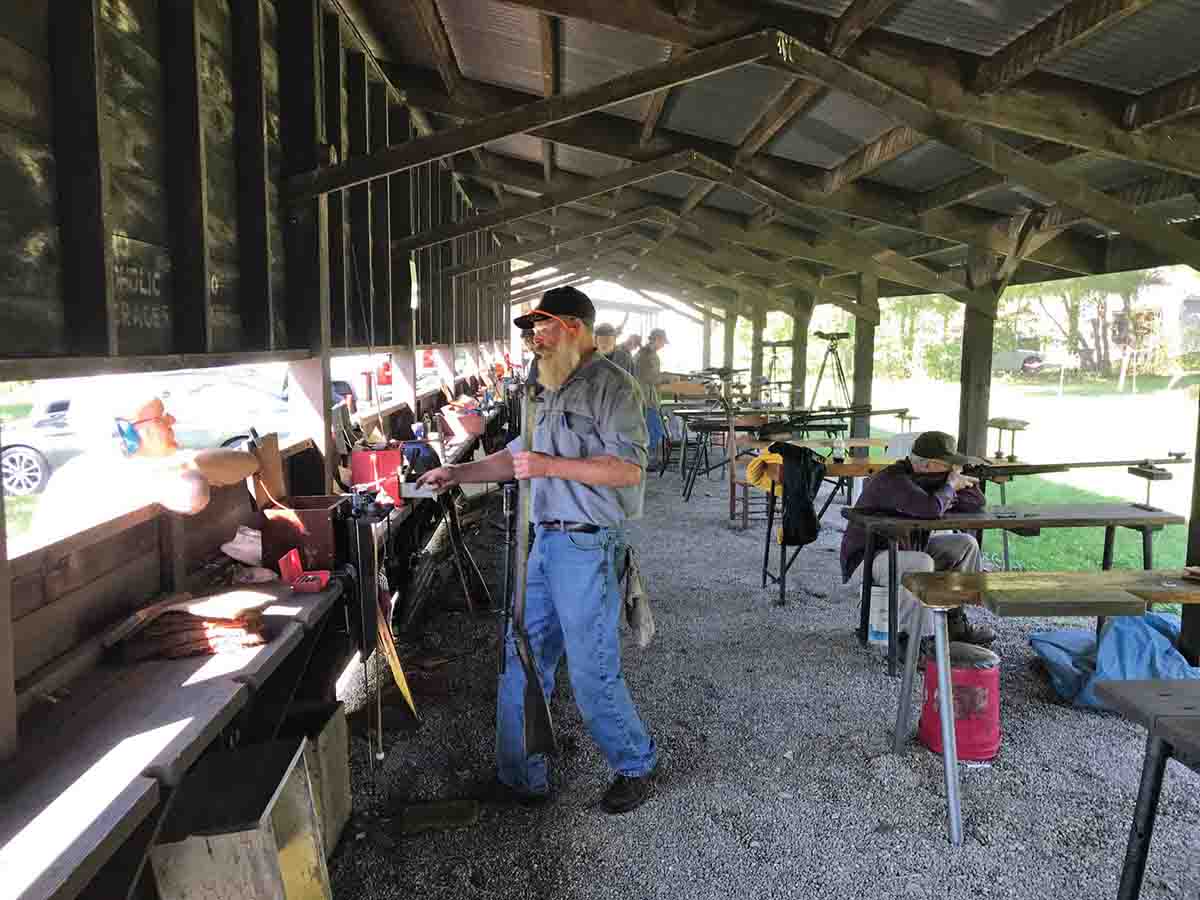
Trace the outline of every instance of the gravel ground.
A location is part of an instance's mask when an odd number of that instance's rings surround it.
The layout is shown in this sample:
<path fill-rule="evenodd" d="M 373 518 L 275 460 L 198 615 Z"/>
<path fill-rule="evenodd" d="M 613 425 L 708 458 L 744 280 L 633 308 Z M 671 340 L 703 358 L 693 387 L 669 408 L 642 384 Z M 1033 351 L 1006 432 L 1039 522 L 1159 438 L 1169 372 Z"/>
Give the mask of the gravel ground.
<path fill-rule="evenodd" d="M 626 639 L 625 672 L 636 701 L 661 750 L 656 795 L 632 815 L 609 817 L 597 805 L 610 773 L 582 726 L 563 672 L 552 705 L 562 749 L 554 765 L 555 801 L 538 809 L 484 807 L 476 825 L 400 837 L 380 826 L 408 803 L 464 797 L 492 775 L 496 665 L 494 622 L 468 619 L 457 587 L 445 581 L 445 610 L 429 621 L 420 650 L 465 655 L 426 675 L 411 673 L 424 722 L 413 727 L 399 709 L 387 710 L 386 760 L 370 773 L 365 740 L 351 742 L 355 816 L 329 867 L 336 898 L 530 898 L 755 897 L 1042 898 L 1115 896 L 1146 734 L 1117 716 L 1073 710 L 1056 699 L 1027 644 L 1028 635 L 1049 622 L 1013 619 L 999 621 L 1003 738 L 1000 755 L 991 767 L 962 770 L 966 842 L 956 851 L 946 842 L 942 761 L 914 741 L 902 757 L 887 752 L 899 686 L 878 654 L 859 647 L 855 635 L 856 591 L 842 585 L 836 559 L 842 521 L 834 504 L 820 540 L 802 551 L 790 577 L 788 606 L 773 606 L 774 591 L 760 589 L 761 523 L 739 534 L 724 519 L 727 500 L 717 481 L 700 484 L 690 505 L 680 502 L 678 474 L 649 480 L 645 518 L 632 529 L 654 605 L 659 635 L 645 652 Z M 1170 764 L 1143 892 L 1145 899 L 1200 896 L 1200 776 Z M 494 527 L 470 538 L 486 579 L 499 583 Z"/>

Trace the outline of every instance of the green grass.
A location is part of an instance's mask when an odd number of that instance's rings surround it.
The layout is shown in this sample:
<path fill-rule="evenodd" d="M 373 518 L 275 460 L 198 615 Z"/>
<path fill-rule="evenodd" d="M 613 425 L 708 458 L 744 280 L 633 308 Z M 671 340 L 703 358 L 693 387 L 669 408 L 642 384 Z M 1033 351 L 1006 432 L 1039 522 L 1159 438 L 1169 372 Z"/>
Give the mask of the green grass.
<path fill-rule="evenodd" d="M 10 403 L 8 404 L 0 404 L 0 421 L 7 421 L 24 417 L 28 415 L 32 408 L 32 404 L 28 403 Z"/>
<path fill-rule="evenodd" d="M 1088 375 L 1068 374 L 1063 387 L 1064 396 L 1098 396 L 1117 395 L 1118 376 L 1103 378 Z M 1057 373 L 1044 375 L 1030 376 L 1017 376 L 1011 380 L 1011 384 L 1022 389 L 1031 396 L 1057 396 L 1059 383 Z M 1137 379 L 1137 394 L 1143 394 L 1165 390 L 1171 380 L 1171 376 L 1153 375 L 1139 375 Z M 1132 377 L 1127 376 L 1124 393 L 1132 394 Z M 1193 377 L 1181 381 L 1180 388 L 1195 384 L 1197 379 Z"/>
<path fill-rule="evenodd" d="M 22 497 L 6 496 L 4 500 L 4 506 L 7 536 L 11 538 L 23 535 L 30 531 L 34 512 L 40 495 Z"/>
<path fill-rule="evenodd" d="M 1038 571 L 1079 571 L 1100 569 L 1103 550 L 1103 530 L 1099 528 L 1044 529 L 1037 537 L 1010 536 L 1010 558 L 1014 569 Z M 1051 504 L 1128 502 L 1127 498 L 1110 497 L 1034 476 L 1016 478 L 1007 487 L 1008 504 Z M 1166 526 L 1153 535 L 1154 568 L 1180 567 L 1184 564 L 1187 540 L 1186 525 Z M 1140 532 L 1118 528 L 1114 547 L 1114 568 L 1142 568 L 1142 541 Z M 985 551 L 990 559 L 1001 560 L 1001 538 L 999 532 L 990 531 L 985 534 Z M 999 504 L 999 488 L 989 484 L 987 497 L 992 504 Z"/>

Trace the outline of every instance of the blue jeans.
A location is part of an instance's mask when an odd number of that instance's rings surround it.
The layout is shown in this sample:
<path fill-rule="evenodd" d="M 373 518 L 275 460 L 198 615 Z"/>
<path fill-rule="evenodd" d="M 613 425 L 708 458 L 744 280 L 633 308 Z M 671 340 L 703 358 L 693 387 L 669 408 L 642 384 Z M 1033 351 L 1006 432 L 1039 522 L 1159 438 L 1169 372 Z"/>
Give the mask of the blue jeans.
<path fill-rule="evenodd" d="M 621 529 L 602 529 L 596 533 L 549 531 L 538 528 L 529 561 L 525 611 L 525 621 L 533 656 L 541 675 L 543 691 L 548 698 L 553 691 L 556 670 L 565 650 L 573 694 L 586 727 L 613 770 L 630 778 L 650 773 L 657 761 L 656 747 L 636 711 L 621 671 L 619 629 L 622 604 L 617 585 L 615 559 L 618 543 L 625 544 Z M 546 756 L 525 754 L 523 721 L 525 674 L 516 652 L 511 627 L 506 639 L 506 668 L 500 679 L 497 701 L 497 768 L 500 781 L 522 791 L 539 794 L 548 790 Z"/>
<path fill-rule="evenodd" d="M 660 411 L 652 407 L 646 407 L 645 413 L 648 435 L 648 449 L 652 451 L 656 450 L 663 440 L 665 433 Z"/>

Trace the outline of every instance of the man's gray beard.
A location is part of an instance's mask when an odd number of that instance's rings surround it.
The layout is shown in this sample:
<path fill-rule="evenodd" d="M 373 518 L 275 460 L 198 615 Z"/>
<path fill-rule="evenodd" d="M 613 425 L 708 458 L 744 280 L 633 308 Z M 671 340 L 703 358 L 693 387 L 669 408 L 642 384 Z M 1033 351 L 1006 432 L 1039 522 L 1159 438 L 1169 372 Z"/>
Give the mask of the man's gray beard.
<path fill-rule="evenodd" d="M 552 352 L 543 351 L 538 360 L 538 382 L 548 390 L 557 391 L 565 382 L 580 364 L 583 354 L 582 350 L 575 346 L 564 342 Z"/>

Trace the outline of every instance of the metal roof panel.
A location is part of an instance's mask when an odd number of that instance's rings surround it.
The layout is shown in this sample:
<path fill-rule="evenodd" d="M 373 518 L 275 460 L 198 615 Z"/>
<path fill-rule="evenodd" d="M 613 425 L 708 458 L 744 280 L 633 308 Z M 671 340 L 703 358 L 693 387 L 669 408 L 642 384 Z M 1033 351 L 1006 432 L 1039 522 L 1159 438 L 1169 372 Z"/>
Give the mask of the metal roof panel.
<path fill-rule="evenodd" d="M 913 0 L 896 6 L 895 11 L 885 16 L 878 25 L 883 29 L 916 39 L 982 55 L 991 55 L 1067 4 L 1067 0 L 948 0 Z"/>
<path fill-rule="evenodd" d="M 829 91 L 800 118 L 784 129 L 764 148 L 763 152 L 798 162 L 828 168 L 835 166 L 867 142 L 873 141 L 895 124 L 889 118 L 873 108 L 845 94 Z"/>
<path fill-rule="evenodd" d="M 691 82 L 676 89 L 662 122 L 669 129 L 735 145 L 739 143 L 774 97 L 790 83 L 790 77 L 782 72 L 756 65 L 746 65 Z"/>
<path fill-rule="evenodd" d="M 1200 0 L 1160 0 L 1055 60 L 1045 70 L 1059 75 L 1129 93 L 1140 94 L 1190 74 L 1200 68 L 1196 48 L 1200 41 Z"/>
<path fill-rule="evenodd" d="M 977 163 L 948 147 L 933 141 L 928 141 L 915 147 L 910 151 L 878 168 L 867 176 L 870 181 L 877 182 L 893 187 L 911 191 L 926 191 L 952 180 L 975 171 L 979 168 Z"/>
<path fill-rule="evenodd" d="M 463 73 L 469 79 L 506 86 L 541 95 L 543 91 L 540 39 L 535 12 L 526 8 L 493 2 L 489 0 L 437 0 L 454 54 Z"/>

